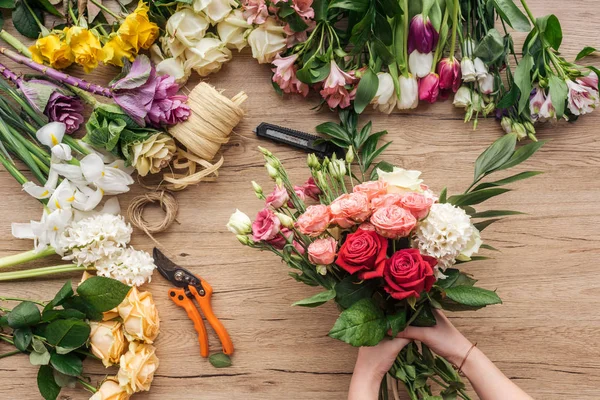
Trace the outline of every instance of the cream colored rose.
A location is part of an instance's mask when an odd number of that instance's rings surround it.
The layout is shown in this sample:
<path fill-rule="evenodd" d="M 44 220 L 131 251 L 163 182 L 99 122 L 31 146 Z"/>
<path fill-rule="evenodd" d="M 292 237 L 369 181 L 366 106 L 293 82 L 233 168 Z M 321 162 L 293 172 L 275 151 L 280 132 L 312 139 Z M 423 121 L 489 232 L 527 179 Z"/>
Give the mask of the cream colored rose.
<path fill-rule="evenodd" d="M 221 41 L 225 43 L 227 47 L 232 49 L 234 48 L 240 51 L 247 45 L 247 41 L 248 31 L 251 26 L 243 16 L 243 12 L 239 9 L 234 11 L 217 25 L 217 31 Z"/>
<path fill-rule="evenodd" d="M 120 358 L 120 368 L 117 375 L 120 387 L 122 387 L 130 394 L 142 391 L 148 391 L 154 378 L 154 374 L 159 365 L 159 361 L 155 354 L 155 349 L 152 345 L 135 342 L 129 344 L 129 350 Z"/>
<path fill-rule="evenodd" d="M 480 231 L 473 226 L 473 232 L 466 245 L 466 248 L 461 252 L 457 258 L 457 260 L 462 261 L 467 261 L 471 260 L 471 257 L 479 251 L 480 247 L 483 243 L 481 239 Z"/>
<path fill-rule="evenodd" d="M 108 367 L 119 362 L 120 357 L 124 353 L 127 343 L 124 336 L 121 323 L 117 321 L 104 321 L 100 322 L 90 322 L 90 346 L 93 354 L 101 360 L 105 367 Z"/>
<path fill-rule="evenodd" d="M 131 397 L 119 384 L 116 377 L 108 377 L 102 384 L 98 390 L 89 400 L 127 400 Z"/>
<path fill-rule="evenodd" d="M 232 56 L 231 52 L 220 39 L 205 37 L 194 47 L 188 48 L 185 52 L 184 70 L 194 69 L 200 76 L 206 76 L 220 70 L 223 63 L 231 60 Z"/>
<path fill-rule="evenodd" d="M 388 193 L 417 192 L 422 192 L 421 183 L 422 185 L 423 180 L 419 178 L 422 172 L 414 170 L 406 170 L 402 168 L 394 167 L 393 172 L 385 172 L 379 169 L 377 170 L 379 178 L 379 180 L 386 182 L 388 185 Z"/>
<path fill-rule="evenodd" d="M 273 61 L 278 53 L 282 51 L 286 48 L 287 40 L 283 26 L 278 25 L 274 18 L 269 17 L 266 22 L 262 24 L 251 32 L 248 37 L 248 42 L 252 50 L 252 55 L 260 63 L 269 63 Z"/>
<path fill-rule="evenodd" d="M 138 340 L 149 343 L 153 343 L 159 333 L 159 317 L 151 292 L 140 292 L 136 287 L 132 287 L 129 293 L 122 303 L 117 308 L 120 315 L 123 321 L 125 336 L 130 340 Z"/>
<path fill-rule="evenodd" d="M 227 17 L 231 12 L 233 8 L 238 6 L 238 3 L 234 0 L 194 0 L 192 4 L 194 11 L 198 13 L 203 12 L 213 24 L 217 23 L 221 21 Z"/>
<path fill-rule="evenodd" d="M 188 7 L 184 7 L 172 15 L 167 22 L 165 29 L 167 34 L 169 47 L 173 56 L 176 57 L 180 56 L 186 48 L 193 47 L 204 37 L 209 26 L 209 21 L 201 14 L 194 12 L 194 10 Z"/>

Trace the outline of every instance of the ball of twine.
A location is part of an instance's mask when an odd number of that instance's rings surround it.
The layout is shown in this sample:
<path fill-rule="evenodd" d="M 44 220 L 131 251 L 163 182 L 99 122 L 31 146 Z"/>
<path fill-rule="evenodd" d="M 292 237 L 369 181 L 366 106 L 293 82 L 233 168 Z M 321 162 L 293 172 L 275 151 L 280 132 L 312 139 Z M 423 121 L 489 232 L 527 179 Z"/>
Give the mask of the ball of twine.
<path fill-rule="evenodd" d="M 173 194 L 168 191 L 163 190 L 148 193 L 135 197 L 131 202 L 127 210 L 127 215 L 132 224 L 143 231 L 159 246 L 159 242 L 153 236 L 154 233 L 159 233 L 165 231 L 176 220 L 178 209 L 178 203 Z M 161 221 L 153 222 L 148 222 L 143 216 L 146 206 L 158 203 L 164 212 L 164 217 Z"/>

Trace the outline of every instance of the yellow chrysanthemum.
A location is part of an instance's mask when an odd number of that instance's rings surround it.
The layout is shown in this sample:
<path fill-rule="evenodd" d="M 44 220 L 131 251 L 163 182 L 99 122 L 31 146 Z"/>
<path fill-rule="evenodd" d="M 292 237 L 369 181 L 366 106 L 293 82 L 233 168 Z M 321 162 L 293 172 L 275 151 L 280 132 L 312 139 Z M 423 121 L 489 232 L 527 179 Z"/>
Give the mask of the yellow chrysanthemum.
<path fill-rule="evenodd" d="M 131 61 L 133 61 L 135 57 L 135 52 L 133 48 L 128 44 L 123 41 L 119 35 L 115 35 L 104 45 L 103 49 L 104 55 L 103 62 L 106 64 L 110 64 L 121 67 L 123 66 L 123 58 L 127 58 Z"/>
<path fill-rule="evenodd" d="M 65 28 L 66 40 L 74 56 L 76 63 L 84 67 L 85 72 L 87 73 L 97 67 L 99 61 L 104 58 L 102 47 L 98 38 L 92 31 L 81 27 L 72 27 L 70 28 Z"/>
<path fill-rule="evenodd" d="M 58 34 L 51 34 L 49 35 L 38 39 L 29 49 L 32 54 L 32 58 L 36 63 L 43 64 L 48 64 L 52 67 L 58 69 L 63 69 L 71 65 L 74 61 L 74 55 L 67 43 L 62 40 Z"/>
<path fill-rule="evenodd" d="M 149 8 L 147 4 L 140 0 L 136 9 L 132 13 L 127 16 L 117 32 L 125 43 L 129 44 L 133 49 L 134 47 L 136 54 L 140 49 L 149 49 L 150 47 L 159 36 L 159 27 L 154 23 L 149 21 L 148 14 Z"/>

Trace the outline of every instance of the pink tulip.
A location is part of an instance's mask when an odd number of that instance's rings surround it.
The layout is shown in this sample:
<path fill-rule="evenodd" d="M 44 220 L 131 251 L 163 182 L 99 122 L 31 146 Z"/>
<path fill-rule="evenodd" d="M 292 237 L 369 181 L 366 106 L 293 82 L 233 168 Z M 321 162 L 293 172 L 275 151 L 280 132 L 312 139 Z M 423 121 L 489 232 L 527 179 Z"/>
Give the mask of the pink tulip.
<path fill-rule="evenodd" d="M 428 53 L 433 51 L 436 47 L 439 35 L 433 26 L 428 16 L 426 20 L 425 20 L 422 14 L 416 14 L 411 21 L 408 38 L 408 52 L 409 54 L 416 50 L 422 53 Z"/>
<path fill-rule="evenodd" d="M 431 73 L 419 81 L 419 99 L 422 101 L 426 101 L 433 104 L 437 101 L 439 95 L 440 83 L 440 79 L 438 73 Z"/>
<path fill-rule="evenodd" d="M 459 61 L 455 59 L 444 58 L 438 63 L 437 70 L 440 79 L 439 88 L 445 90 L 450 89 L 456 93 L 461 84 L 461 66 Z"/>
<path fill-rule="evenodd" d="M 346 108 L 350 106 L 350 101 L 353 99 L 352 94 L 345 86 L 354 83 L 354 78 L 350 75 L 340 69 L 335 60 L 331 60 L 331 66 L 329 75 L 323 84 L 323 88 L 320 92 L 321 96 L 326 100 L 330 108 L 335 108 L 339 106 L 341 108 Z"/>

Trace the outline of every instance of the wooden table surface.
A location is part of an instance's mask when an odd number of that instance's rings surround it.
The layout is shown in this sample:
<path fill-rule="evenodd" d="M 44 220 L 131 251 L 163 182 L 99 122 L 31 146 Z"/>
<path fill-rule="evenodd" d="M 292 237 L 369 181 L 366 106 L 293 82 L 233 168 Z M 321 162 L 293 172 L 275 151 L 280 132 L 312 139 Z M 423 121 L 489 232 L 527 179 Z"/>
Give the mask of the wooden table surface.
<path fill-rule="evenodd" d="M 254 195 L 249 181 L 256 180 L 268 191 L 271 186 L 256 146 L 264 145 L 280 156 L 295 180 L 302 183 L 308 175 L 304 153 L 256 139 L 251 129 L 263 121 L 311 132 L 318 123 L 337 118 L 333 113 L 311 111 L 317 99 L 278 98 L 269 82 L 269 66 L 257 64 L 245 50 L 208 81 L 232 96 L 241 89 L 248 94 L 247 115 L 223 150 L 225 162 L 217 182 L 202 184 L 176 194 L 180 205 L 178 223 L 156 237 L 167 251 L 177 255 L 175 261 L 206 278 L 215 288 L 214 309 L 232 335 L 236 348 L 232 368 L 216 369 L 200 357 L 196 334 L 185 313 L 167 298 L 168 283 L 157 274 L 148 288 L 154 295 L 161 317 L 161 333 L 156 343 L 160 364 L 150 393 L 137 395 L 135 399 L 345 399 L 356 353 L 354 348 L 326 336 L 339 313 L 332 303 L 316 309 L 292 308 L 289 304 L 319 291 L 296 282 L 287 275 L 287 267 L 272 255 L 242 247 L 224 225 L 236 207 L 253 216 L 263 205 Z M 540 127 L 538 137 L 550 142 L 521 169 L 542 170 L 545 174 L 515 185 L 516 190 L 487 205 L 491 208 L 519 209 L 529 214 L 496 223 L 483 233 L 484 240 L 503 251 L 495 259 L 466 264 L 465 269 L 479 279 L 481 287 L 497 289 L 505 304 L 475 312 L 451 314 L 452 322 L 509 376 L 536 399 L 597 399 L 600 391 L 600 278 L 600 212 L 597 203 L 600 199 L 600 110 L 572 124 L 562 123 Z M 387 129 L 393 143 L 387 152 L 387 160 L 400 166 L 423 171 L 425 182 L 438 192 L 447 185 L 453 193 L 464 190 L 471 180 L 475 158 L 502 133 L 496 120 L 481 120 L 476 132 L 462 122 L 463 114 L 446 101 L 432 106 L 423 105 L 411 113 L 387 115 L 368 112 L 361 121 L 373 120 L 375 130 Z M 529 0 L 534 15 L 557 14 L 564 31 L 563 52 L 571 60 L 585 44 L 600 49 L 600 8 L 595 0 L 558 1 Z M 23 193 L 9 174 L 0 169 L 0 257 L 31 249 L 31 242 L 11 239 L 10 223 L 40 218 L 40 203 Z M 0 360 L 0 399 L 37 399 L 36 372 L 25 356 L 17 356 Z M 72 275 L 40 280 L 0 284 L 0 295 L 49 300 L 67 278 L 80 279 Z M 85 365 L 94 382 L 115 369 L 106 370 L 96 361 Z M 117 71 L 107 67 L 96 70 L 90 79 L 105 84 Z M 151 251 L 153 243 L 138 230 L 131 243 L 137 248 Z M 87 398 L 83 389 L 62 391 L 61 399 Z M 120 199 L 123 210 L 131 198 L 145 191 L 137 185 Z M 210 334 L 211 349 L 218 349 L 218 339 Z M 0 343 L 0 354 L 9 348 Z M 524 36 L 516 34 L 518 45 Z M 190 89 L 199 80 L 189 81 Z M 599 58 L 590 59 L 598 67 Z"/>

